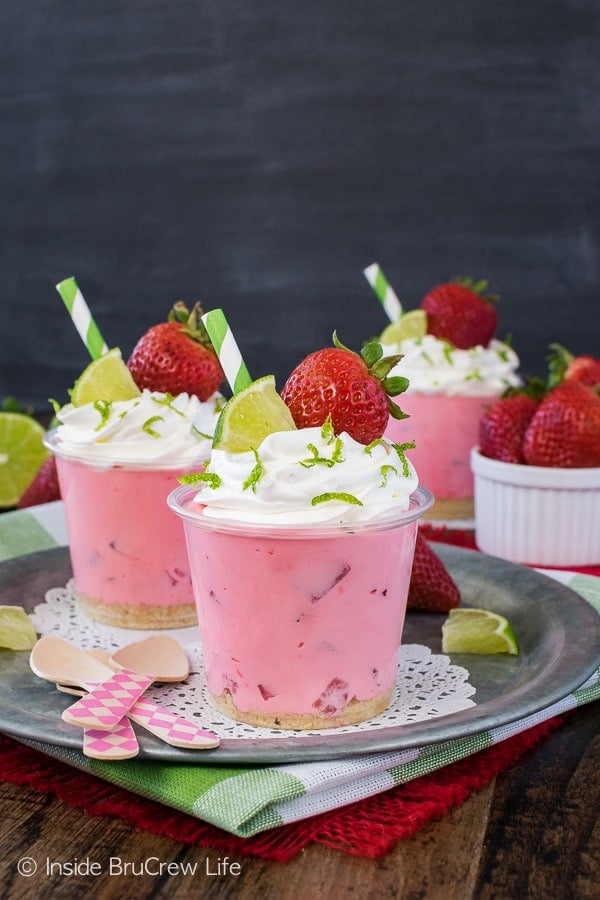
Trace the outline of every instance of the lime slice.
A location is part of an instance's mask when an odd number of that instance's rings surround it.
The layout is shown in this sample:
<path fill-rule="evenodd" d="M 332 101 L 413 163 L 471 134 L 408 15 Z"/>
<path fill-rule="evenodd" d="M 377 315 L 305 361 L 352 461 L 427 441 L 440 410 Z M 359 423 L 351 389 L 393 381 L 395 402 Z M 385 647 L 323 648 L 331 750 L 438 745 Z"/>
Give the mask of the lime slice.
<path fill-rule="evenodd" d="M 468 608 L 458 608 L 451 611 L 442 626 L 442 648 L 444 652 L 453 653 L 494 654 L 498 653 L 519 654 L 519 648 L 516 636 L 507 619 L 500 615 L 487 610 Z"/>
<path fill-rule="evenodd" d="M 387 326 L 382 333 L 380 337 L 380 341 L 385 344 L 395 344 L 409 338 L 417 339 L 423 337 L 427 332 L 427 316 L 425 310 L 421 309 L 415 309 L 402 314 L 399 319 Z"/>
<path fill-rule="evenodd" d="M 119 348 L 114 348 L 90 363 L 77 380 L 69 393 L 73 405 L 80 406 L 100 400 L 111 401 L 129 400 L 139 396 L 141 392 L 136 385 L 130 372 L 122 358 Z"/>
<path fill-rule="evenodd" d="M 46 430 L 30 416 L 20 413 L 0 412 L 0 508 L 14 507 L 25 490 L 30 484 L 41 465 L 49 455 L 41 440 Z"/>
<path fill-rule="evenodd" d="M 31 650 L 37 640 L 37 633 L 31 621 L 22 607 L 6 606 L 0 606 L 0 648 L 15 650 Z"/>
<path fill-rule="evenodd" d="M 270 375 L 256 380 L 233 396 L 224 406 L 217 423 L 213 443 L 213 447 L 232 452 L 243 452 L 257 449 L 265 437 L 274 432 L 295 430 L 296 426 L 288 408 L 276 390 L 274 376 Z"/>

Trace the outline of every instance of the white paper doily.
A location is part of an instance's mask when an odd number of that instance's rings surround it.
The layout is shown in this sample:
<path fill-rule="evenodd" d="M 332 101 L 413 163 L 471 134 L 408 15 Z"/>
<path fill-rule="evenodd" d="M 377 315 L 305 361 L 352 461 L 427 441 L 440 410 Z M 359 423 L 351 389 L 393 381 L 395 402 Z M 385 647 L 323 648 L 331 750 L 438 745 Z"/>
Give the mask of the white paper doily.
<path fill-rule="evenodd" d="M 302 732 L 310 735 L 367 731 L 414 723 L 448 715 L 477 705 L 472 698 L 476 690 L 468 681 L 469 674 L 466 669 L 452 664 L 447 656 L 433 653 L 424 645 L 410 644 L 401 647 L 396 688 L 390 705 L 382 714 L 357 725 L 323 731 Z M 154 701 L 185 717 L 198 722 L 222 738 L 271 738 L 298 735 L 293 730 L 259 728 L 234 722 L 216 710 L 209 701 L 203 672 L 202 655 L 197 627 L 165 631 L 177 639 L 188 656 L 191 674 L 185 683 L 153 688 L 146 693 Z M 64 587 L 54 588 L 46 592 L 44 602 L 37 605 L 30 616 L 38 634 L 58 636 L 83 649 L 100 648 L 109 651 L 159 632 L 140 631 L 105 626 L 92 620 L 78 607 L 73 580 Z"/>

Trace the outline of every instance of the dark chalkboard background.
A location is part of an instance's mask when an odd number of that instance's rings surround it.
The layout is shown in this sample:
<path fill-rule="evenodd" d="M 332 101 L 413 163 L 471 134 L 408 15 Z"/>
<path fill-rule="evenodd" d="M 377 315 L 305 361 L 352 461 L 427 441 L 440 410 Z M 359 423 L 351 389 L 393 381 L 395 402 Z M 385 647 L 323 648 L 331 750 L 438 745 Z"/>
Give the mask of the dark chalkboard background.
<path fill-rule="evenodd" d="M 361 272 L 365 265 L 378 260 L 408 308 L 417 305 L 427 288 L 457 273 L 485 277 L 502 297 L 500 334 L 511 332 L 525 371 L 541 371 L 549 342 L 559 340 L 576 352 L 600 352 L 598 323 L 600 220 L 600 5 L 598 0 L 305 0 L 296 4 L 273 0 L 85 0 L 2 0 L 0 7 L 1 93 L 0 166 L 2 297 L 0 308 L 0 392 L 44 411 L 49 395 L 61 399 L 88 358 L 53 286 L 66 275 L 76 277 L 109 344 L 129 353 L 140 333 L 165 315 L 174 299 L 224 307 L 253 377 L 275 371 L 279 387 L 302 355 L 329 342 L 333 328 L 353 347 L 387 323 Z"/>

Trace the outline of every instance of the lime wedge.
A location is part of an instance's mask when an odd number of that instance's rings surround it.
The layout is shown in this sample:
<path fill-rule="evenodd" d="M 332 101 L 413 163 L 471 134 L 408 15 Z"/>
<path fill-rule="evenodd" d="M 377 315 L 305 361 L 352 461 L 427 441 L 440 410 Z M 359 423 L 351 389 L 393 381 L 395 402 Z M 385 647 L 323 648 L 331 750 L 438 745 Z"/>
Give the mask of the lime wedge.
<path fill-rule="evenodd" d="M 31 417 L 20 413 L 0 412 L 0 508 L 14 507 L 25 490 L 30 484 L 41 465 L 49 455 L 41 440 L 46 430 Z"/>
<path fill-rule="evenodd" d="M 111 401 L 129 400 L 139 396 L 141 392 L 136 385 L 130 372 L 122 358 L 119 348 L 114 348 L 90 363 L 77 380 L 69 393 L 73 405 L 80 406 L 100 400 Z"/>
<path fill-rule="evenodd" d="M 424 309 L 415 309 L 402 314 L 399 319 L 387 326 L 382 333 L 379 339 L 381 343 L 388 344 L 395 344 L 409 338 L 417 339 L 423 337 L 427 332 L 427 315 Z"/>
<path fill-rule="evenodd" d="M 31 621 L 22 607 L 6 606 L 0 606 L 0 648 L 15 650 L 31 650 L 37 640 L 37 633 Z"/>
<path fill-rule="evenodd" d="M 442 648 L 444 652 L 453 653 L 494 654 L 498 653 L 519 654 L 519 648 L 516 636 L 507 619 L 500 615 L 487 610 L 468 608 L 458 608 L 451 611 L 442 626 Z"/>
<path fill-rule="evenodd" d="M 224 406 L 217 423 L 213 443 L 213 447 L 235 453 L 257 449 L 264 438 L 273 432 L 295 430 L 296 426 L 288 408 L 276 390 L 274 376 L 270 375 L 256 380 L 233 396 Z"/>

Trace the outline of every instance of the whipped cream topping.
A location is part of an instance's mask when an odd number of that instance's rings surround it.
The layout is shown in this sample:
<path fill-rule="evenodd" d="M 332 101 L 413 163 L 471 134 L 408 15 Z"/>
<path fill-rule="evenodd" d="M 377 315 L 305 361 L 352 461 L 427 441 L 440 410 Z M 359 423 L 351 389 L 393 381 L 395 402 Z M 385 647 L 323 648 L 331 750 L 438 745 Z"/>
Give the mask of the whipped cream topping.
<path fill-rule="evenodd" d="M 134 463 L 139 464 L 160 462 L 161 467 L 176 467 L 208 458 L 218 415 L 226 400 L 218 392 L 203 403 L 196 396 L 183 393 L 176 397 L 163 393 L 144 390 L 140 396 L 130 400 L 109 403 L 102 401 L 77 407 L 67 403 L 57 414 L 58 424 L 53 450 L 61 455 L 80 458 L 97 464 Z"/>
<path fill-rule="evenodd" d="M 290 525 L 370 522 L 391 511 L 398 512 L 409 508 L 410 496 L 419 485 L 416 473 L 401 447 L 382 439 L 366 447 L 345 433 L 336 437 L 329 425 L 321 427 L 273 433 L 265 438 L 257 452 L 232 453 L 214 448 L 200 488 L 192 504 L 202 516 L 258 524 Z"/>
<path fill-rule="evenodd" d="M 480 396 L 499 395 L 509 386 L 517 386 L 522 382 L 517 373 L 519 358 L 510 346 L 496 339 L 491 340 L 487 347 L 479 345 L 463 351 L 429 333 L 421 338 L 406 339 L 395 345 L 383 345 L 384 355 L 403 353 L 403 358 L 390 374 L 403 376 L 409 379 L 408 393 L 442 393 L 450 395 Z"/>

